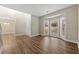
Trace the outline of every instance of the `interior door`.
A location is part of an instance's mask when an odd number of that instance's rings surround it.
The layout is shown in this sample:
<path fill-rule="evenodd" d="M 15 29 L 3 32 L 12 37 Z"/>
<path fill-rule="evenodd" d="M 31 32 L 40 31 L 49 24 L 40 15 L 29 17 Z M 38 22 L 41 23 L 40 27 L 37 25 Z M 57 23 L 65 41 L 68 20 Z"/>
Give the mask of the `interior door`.
<path fill-rule="evenodd" d="M 62 15 L 62 17 L 60 17 L 60 38 L 66 39 L 65 38 L 65 30 L 66 24 L 65 23 L 65 19 Z"/>
<path fill-rule="evenodd" d="M 54 17 L 56 18 L 51 18 L 50 21 L 50 36 L 57 37 L 59 37 L 59 29 L 60 31 L 59 26 L 59 19 L 60 21 L 59 17 Z"/>
<path fill-rule="evenodd" d="M 49 20 L 44 20 L 44 35 L 45 35 L 49 36 Z"/>

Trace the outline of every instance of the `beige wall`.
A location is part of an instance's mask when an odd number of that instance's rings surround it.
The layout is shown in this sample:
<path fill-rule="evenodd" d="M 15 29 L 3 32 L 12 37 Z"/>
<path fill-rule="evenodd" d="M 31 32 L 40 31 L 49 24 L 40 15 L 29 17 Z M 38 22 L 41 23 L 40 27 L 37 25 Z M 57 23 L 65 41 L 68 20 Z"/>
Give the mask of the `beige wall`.
<path fill-rule="evenodd" d="M 30 35 L 30 29 L 29 31 L 30 25 L 30 23 L 29 22 L 31 17 L 30 14 L 18 13 L 15 15 L 16 19 L 15 17 L 16 21 L 15 28 L 17 36 L 18 35 Z"/>
<path fill-rule="evenodd" d="M 34 36 L 39 34 L 39 18 L 36 16 L 28 14 L 18 13 L 16 15 L 16 19 L 15 17 L 16 21 L 16 26 L 15 27 L 17 28 L 15 28 L 17 35 L 25 35 Z"/>
<path fill-rule="evenodd" d="M 32 15 L 31 18 L 31 35 L 34 36 L 39 35 L 39 17 Z"/>
<path fill-rule="evenodd" d="M 27 35 L 31 36 L 31 15 L 29 14 L 25 14 L 25 35 Z"/>
<path fill-rule="evenodd" d="M 79 4 L 78 6 L 78 49 L 79 47 Z"/>
<path fill-rule="evenodd" d="M 27 14 L 18 13 L 16 16 L 16 28 L 15 28 L 17 35 L 24 35 L 35 36 L 39 34 L 39 18 L 38 17 L 33 15 Z"/>
<path fill-rule="evenodd" d="M 18 13 L 14 16 L 16 17 L 15 20 L 16 18 L 15 29 L 16 35 L 24 35 L 24 22 L 25 18 L 24 14 L 20 13 Z"/>
<path fill-rule="evenodd" d="M 66 39 L 67 41 L 76 42 L 74 43 L 78 42 L 78 26 L 77 13 L 78 13 L 77 10 L 77 5 L 76 5 L 69 7 L 55 12 L 53 13 L 51 13 L 47 15 L 45 15 L 40 17 L 40 22 L 41 20 L 40 25 L 41 31 L 40 31 L 42 35 L 43 31 L 43 26 L 42 28 L 43 23 L 42 23 L 45 18 L 48 17 L 60 14 L 63 14 L 65 16 L 66 24 Z"/>

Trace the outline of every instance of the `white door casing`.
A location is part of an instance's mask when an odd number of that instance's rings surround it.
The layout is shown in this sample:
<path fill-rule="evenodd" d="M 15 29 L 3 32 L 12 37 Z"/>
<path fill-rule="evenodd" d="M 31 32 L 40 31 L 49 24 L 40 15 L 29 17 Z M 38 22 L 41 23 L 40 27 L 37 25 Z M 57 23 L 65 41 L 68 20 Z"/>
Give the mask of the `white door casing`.
<path fill-rule="evenodd" d="M 49 20 L 44 20 L 44 35 L 45 35 L 49 36 Z"/>
<path fill-rule="evenodd" d="M 66 26 L 65 17 L 63 16 L 58 16 L 50 18 L 49 18 L 45 20 L 44 21 L 44 26 L 43 24 L 44 28 L 44 35 L 55 37 L 60 37 L 58 38 L 67 39 L 65 38 Z"/>
<path fill-rule="evenodd" d="M 56 18 L 51 18 L 50 21 L 50 36 L 57 37 L 59 37 L 59 17 L 54 17 Z"/>

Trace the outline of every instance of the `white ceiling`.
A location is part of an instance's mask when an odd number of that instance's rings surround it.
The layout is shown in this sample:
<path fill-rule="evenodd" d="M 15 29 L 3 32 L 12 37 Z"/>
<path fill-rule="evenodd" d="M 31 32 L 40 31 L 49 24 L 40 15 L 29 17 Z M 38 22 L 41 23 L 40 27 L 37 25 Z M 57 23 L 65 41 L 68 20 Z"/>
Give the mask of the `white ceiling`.
<path fill-rule="evenodd" d="M 4 5 L 0 5 L 6 7 L 17 10 L 18 11 L 24 12 L 25 13 L 29 13 L 36 16 L 42 16 L 52 12 L 54 12 L 61 9 L 71 6 L 73 4 L 2 4 Z M 46 12 L 47 11 L 49 12 Z"/>

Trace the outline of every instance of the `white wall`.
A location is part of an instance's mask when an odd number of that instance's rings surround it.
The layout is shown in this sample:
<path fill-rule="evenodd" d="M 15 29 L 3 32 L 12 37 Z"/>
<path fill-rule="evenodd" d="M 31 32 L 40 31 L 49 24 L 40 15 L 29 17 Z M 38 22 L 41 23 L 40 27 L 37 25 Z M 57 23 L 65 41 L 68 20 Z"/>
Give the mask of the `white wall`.
<path fill-rule="evenodd" d="M 15 22 L 13 26 L 13 23 L 12 24 L 7 24 L 6 26 L 5 24 L 2 25 L 3 26 L 3 29 L 6 29 L 6 30 L 3 30 L 3 32 L 5 32 L 6 33 L 7 32 L 8 33 L 8 31 L 11 32 L 12 29 L 15 29 L 16 35 L 29 35 L 30 37 L 31 35 L 37 35 L 39 33 L 39 20 L 38 20 L 38 17 L 34 16 L 30 14 L 24 13 L 12 9 L 9 9 L 10 8 L 2 7 L 2 6 L 0 6 L 0 16 L 1 18 L 5 18 L 6 19 L 6 21 L 8 21 L 6 18 L 8 18 L 9 20 L 13 20 L 13 22 Z M 14 27 L 14 26 L 16 26 Z M 4 20 L 5 21 L 5 20 Z M 2 22 L 2 21 L 1 21 Z"/>
<path fill-rule="evenodd" d="M 41 31 L 40 31 L 42 35 L 43 31 L 43 26 L 42 28 L 43 23 L 42 23 L 45 18 L 48 17 L 60 14 L 63 14 L 65 16 L 66 20 L 65 19 L 66 23 L 66 35 L 65 33 L 66 37 L 66 39 L 67 41 L 76 42 L 74 43 L 78 42 L 78 25 L 77 12 L 78 14 L 77 9 L 77 5 L 76 5 L 69 7 L 55 12 L 53 13 L 48 14 L 40 17 L 40 22 L 41 20 L 40 25 L 41 30 L 40 28 Z"/>
<path fill-rule="evenodd" d="M 31 33 L 31 15 L 26 13 L 26 14 L 15 10 L 4 7 L 0 6 L 0 18 L 2 18 L 6 20 L 3 21 L 9 21 L 6 19 L 12 20 L 14 21 L 11 21 L 16 23 L 14 23 L 15 25 L 2 25 L 4 26 L 3 29 L 5 27 L 5 28 L 7 31 L 10 30 L 12 29 L 10 27 L 9 29 L 7 28 L 6 27 L 6 26 L 9 27 L 16 26 L 14 28 L 17 36 L 18 35 L 30 35 Z M 2 20 L 1 22 L 3 22 Z M 1 20 L 2 19 L 0 19 L 0 20 Z M 30 30 L 29 31 L 29 29 L 30 29 Z M 5 30 L 3 30 L 3 31 L 4 31 Z M 6 32 L 6 31 L 5 31 L 5 32 Z"/>
<path fill-rule="evenodd" d="M 2 34 L 6 34 L 15 33 L 15 21 L 11 20 L 5 19 L 0 18 L 0 22 L 2 33 Z"/>
<path fill-rule="evenodd" d="M 32 36 L 36 36 L 39 35 L 39 17 L 32 15 L 31 18 L 31 34 Z"/>
<path fill-rule="evenodd" d="M 24 29 L 25 29 L 24 23 L 25 25 L 24 21 L 25 23 L 24 19 L 25 21 L 25 14 L 15 10 L 4 7 L 0 6 L 0 18 L 3 18 L 1 19 L 0 20 L 4 19 L 6 20 L 0 22 L 7 22 L 8 20 L 6 19 L 12 20 L 12 22 L 15 21 L 15 22 L 13 26 L 13 22 L 11 25 L 7 24 L 7 25 L 2 24 L 3 29 L 7 29 L 2 31 L 4 32 L 6 32 L 10 31 L 11 33 L 11 29 L 15 29 L 16 34 L 19 35 L 24 35 L 25 33 Z M 11 28 L 6 28 L 9 27 Z M 13 27 L 14 25 L 15 27 Z"/>
<path fill-rule="evenodd" d="M 0 22 L 2 29 L 2 34 L 15 33 L 15 19 L 13 17 L 15 13 L 14 13 L 10 11 L 14 11 L 13 10 L 3 7 L 0 6 Z"/>
<path fill-rule="evenodd" d="M 2 34 L 8 34 L 15 33 L 15 24 L 10 23 L 6 23 L 6 25 L 4 22 L 2 25 L 1 23 L 2 29 Z"/>
<path fill-rule="evenodd" d="M 12 20 L 16 20 L 14 19 L 15 17 L 15 13 L 16 15 L 17 11 L 4 7 L 0 6 L 0 18 Z"/>

